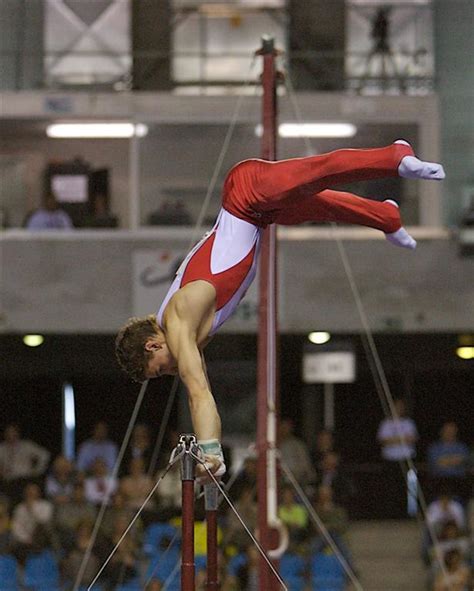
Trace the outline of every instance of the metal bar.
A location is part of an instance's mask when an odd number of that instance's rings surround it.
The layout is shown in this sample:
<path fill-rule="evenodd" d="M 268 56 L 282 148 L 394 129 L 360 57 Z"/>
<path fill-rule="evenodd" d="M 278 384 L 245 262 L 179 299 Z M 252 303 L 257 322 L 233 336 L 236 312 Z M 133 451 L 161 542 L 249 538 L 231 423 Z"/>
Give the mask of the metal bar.
<path fill-rule="evenodd" d="M 181 576 L 181 591 L 195 591 L 195 573 L 194 550 L 194 513 L 195 497 L 194 492 L 195 470 L 195 461 L 192 454 L 197 454 L 198 450 L 196 440 L 193 435 L 181 435 L 178 447 L 184 447 L 184 452 L 181 465 L 182 475 L 182 549 Z"/>
<path fill-rule="evenodd" d="M 205 503 L 206 517 L 207 539 L 207 570 L 206 591 L 218 591 L 220 587 L 218 572 L 218 549 L 217 528 L 218 488 L 214 483 L 205 485 Z"/>
<path fill-rule="evenodd" d="M 269 464 L 270 448 L 269 434 L 275 447 L 276 442 L 277 370 L 276 345 L 277 332 L 276 317 L 276 228 L 270 225 L 264 232 L 261 245 L 258 348 L 258 385 L 257 418 L 258 485 L 258 516 L 259 540 L 266 553 L 272 547 L 272 532 L 269 526 L 269 505 L 276 505 L 276 465 Z M 263 75 L 262 80 L 263 92 L 262 115 L 263 130 L 261 155 L 264 160 L 276 160 L 276 128 L 277 110 L 275 58 L 276 54 L 273 38 L 263 38 L 259 53 L 263 58 Z M 260 557 L 259 568 L 259 591 L 267 591 L 275 586 L 275 579 L 264 559 Z"/>

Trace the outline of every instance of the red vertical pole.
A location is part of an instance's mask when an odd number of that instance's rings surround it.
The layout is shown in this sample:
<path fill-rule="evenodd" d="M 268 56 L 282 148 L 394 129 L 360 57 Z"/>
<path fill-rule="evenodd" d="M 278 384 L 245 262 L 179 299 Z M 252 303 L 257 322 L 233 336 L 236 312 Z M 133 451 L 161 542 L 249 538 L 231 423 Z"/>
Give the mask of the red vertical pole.
<path fill-rule="evenodd" d="M 195 498 L 194 491 L 195 469 L 195 461 L 191 454 L 197 454 L 198 450 L 195 437 L 191 435 L 183 435 L 180 439 L 181 450 L 184 450 L 181 466 L 182 472 L 182 550 L 181 577 L 181 591 L 195 591 L 195 573 L 194 550 L 194 512 Z"/>
<path fill-rule="evenodd" d="M 220 589 L 218 573 L 218 551 L 217 528 L 218 490 L 216 485 L 213 483 L 205 485 L 205 503 L 206 517 L 207 539 L 207 564 L 206 591 L 217 591 Z"/>
<path fill-rule="evenodd" d="M 270 457 L 271 445 L 276 443 L 276 410 L 278 406 L 277 377 L 277 354 L 276 270 L 277 266 L 276 254 L 276 226 L 269 226 L 264 232 L 261 243 L 258 348 L 258 389 L 257 412 L 258 491 L 258 519 L 259 541 L 266 552 L 275 546 L 272 529 L 269 525 L 269 509 L 276 504 L 276 466 L 271 464 Z M 262 148 L 261 155 L 264 160 L 276 160 L 277 126 L 277 108 L 275 56 L 274 39 L 264 38 L 259 53 L 263 58 L 263 74 L 262 78 L 263 94 L 262 116 L 263 124 Z M 262 556 L 259 565 L 259 591 L 266 591 L 279 588 L 275 578 Z"/>

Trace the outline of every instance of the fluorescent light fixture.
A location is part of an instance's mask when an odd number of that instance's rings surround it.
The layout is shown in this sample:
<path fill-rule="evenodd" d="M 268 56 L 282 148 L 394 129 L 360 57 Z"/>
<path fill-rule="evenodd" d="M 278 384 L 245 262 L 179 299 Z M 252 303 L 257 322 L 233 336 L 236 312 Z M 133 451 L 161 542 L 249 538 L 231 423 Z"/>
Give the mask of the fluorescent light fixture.
<path fill-rule="evenodd" d="M 357 127 L 350 123 L 311 123 L 281 123 L 278 130 L 279 136 L 283 138 L 350 138 L 355 136 L 357 132 Z M 261 125 L 257 125 L 255 130 L 256 136 L 261 137 L 263 131 Z"/>
<path fill-rule="evenodd" d="M 128 122 L 76 122 L 72 123 L 56 123 L 48 125 L 46 132 L 49 138 L 61 138 L 78 139 L 89 138 L 93 139 L 120 138 L 143 137 L 147 135 L 148 131 L 148 127 L 141 123 L 136 124 Z"/>
<path fill-rule="evenodd" d="M 44 341 L 44 337 L 41 335 L 35 334 L 31 334 L 29 335 L 25 335 L 23 338 L 23 342 L 26 346 L 31 347 L 37 347 L 41 345 Z"/>
<path fill-rule="evenodd" d="M 308 334 L 308 340 L 314 344 L 324 344 L 328 342 L 331 338 L 331 336 L 329 332 L 323 331 L 314 331 Z"/>
<path fill-rule="evenodd" d="M 466 360 L 470 360 L 474 359 L 474 346 L 462 346 L 457 348 L 456 353 L 459 358 Z"/>

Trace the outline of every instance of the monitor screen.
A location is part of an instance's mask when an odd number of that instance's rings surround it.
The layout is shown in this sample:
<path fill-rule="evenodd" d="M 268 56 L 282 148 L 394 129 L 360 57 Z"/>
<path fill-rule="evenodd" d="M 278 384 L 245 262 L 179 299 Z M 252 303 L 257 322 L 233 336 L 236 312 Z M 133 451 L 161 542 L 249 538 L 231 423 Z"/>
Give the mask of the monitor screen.
<path fill-rule="evenodd" d="M 88 201 L 89 185 L 89 177 L 85 174 L 56 174 L 51 177 L 51 188 L 58 202 L 63 203 L 85 203 Z"/>

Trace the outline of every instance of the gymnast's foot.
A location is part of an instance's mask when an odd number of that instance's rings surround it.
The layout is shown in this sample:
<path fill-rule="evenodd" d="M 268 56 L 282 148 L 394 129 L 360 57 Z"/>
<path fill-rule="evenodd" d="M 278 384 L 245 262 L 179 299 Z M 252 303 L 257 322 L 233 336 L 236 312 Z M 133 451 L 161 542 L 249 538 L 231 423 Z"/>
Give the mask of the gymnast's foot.
<path fill-rule="evenodd" d="M 445 173 L 442 165 L 437 163 L 427 162 L 420 160 L 414 156 L 408 155 L 403 157 L 399 165 L 398 170 L 399 175 L 404 178 L 412 179 L 443 180 L 445 177 Z M 405 140 L 398 140 L 393 143 L 411 146 Z"/>
<path fill-rule="evenodd" d="M 397 246 L 415 250 L 417 243 L 408 233 L 402 226 L 400 229 L 392 233 L 386 233 L 386 239 L 393 244 Z M 384 203 L 390 204 L 398 208 L 398 204 L 392 200 L 385 200 Z"/>

